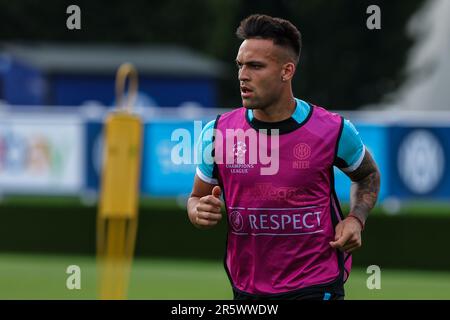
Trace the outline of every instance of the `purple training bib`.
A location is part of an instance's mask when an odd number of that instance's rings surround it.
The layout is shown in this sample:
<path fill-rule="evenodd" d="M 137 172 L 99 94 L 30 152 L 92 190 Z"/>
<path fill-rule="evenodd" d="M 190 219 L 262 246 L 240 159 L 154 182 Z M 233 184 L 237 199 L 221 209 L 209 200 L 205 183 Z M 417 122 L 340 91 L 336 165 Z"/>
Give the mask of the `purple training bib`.
<path fill-rule="evenodd" d="M 345 281 L 351 266 L 351 258 L 330 247 L 329 242 L 334 240 L 335 226 L 342 218 L 338 201 L 334 191 L 333 167 L 343 123 L 342 117 L 317 106 L 312 106 L 309 117 L 294 130 L 286 133 L 278 134 L 267 132 L 259 132 L 252 127 L 246 116 L 246 109 L 242 108 L 223 114 L 217 119 L 214 144 L 215 172 L 222 188 L 227 213 L 228 225 L 227 250 L 225 264 L 231 282 L 234 288 L 245 293 L 256 295 L 265 295 L 285 293 L 323 284 L 330 284 L 339 280 Z"/>

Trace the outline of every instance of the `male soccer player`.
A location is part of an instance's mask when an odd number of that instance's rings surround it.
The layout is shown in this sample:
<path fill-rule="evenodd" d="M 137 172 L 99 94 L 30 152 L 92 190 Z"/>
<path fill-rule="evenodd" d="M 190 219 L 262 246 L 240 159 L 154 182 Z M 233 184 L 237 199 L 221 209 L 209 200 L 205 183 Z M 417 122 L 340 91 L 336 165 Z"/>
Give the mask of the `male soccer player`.
<path fill-rule="evenodd" d="M 236 60 L 243 107 L 224 114 L 205 126 L 197 147 L 200 153 L 213 143 L 214 151 L 204 156 L 203 162 L 197 167 L 192 193 L 188 201 L 188 216 L 194 226 L 205 229 L 215 226 L 221 218 L 222 192 L 228 220 L 228 231 L 225 268 L 231 282 L 235 299 L 344 299 L 343 285 L 349 274 L 351 263 L 350 253 L 361 246 L 361 233 L 370 210 L 375 206 L 379 190 L 380 175 L 376 165 L 352 124 L 337 114 L 294 97 L 291 84 L 299 59 L 301 47 L 301 34 L 289 21 L 264 15 L 252 15 L 242 21 L 236 33 L 242 41 Z M 333 165 L 343 170 L 352 180 L 350 212 L 344 219 L 334 190 Z M 276 155 L 276 169 L 264 174 L 262 169 L 267 164 L 260 155 Z M 240 130 L 246 135 L 229 135 Z M 251 134 L 257 132 L 255 140 Z"/>

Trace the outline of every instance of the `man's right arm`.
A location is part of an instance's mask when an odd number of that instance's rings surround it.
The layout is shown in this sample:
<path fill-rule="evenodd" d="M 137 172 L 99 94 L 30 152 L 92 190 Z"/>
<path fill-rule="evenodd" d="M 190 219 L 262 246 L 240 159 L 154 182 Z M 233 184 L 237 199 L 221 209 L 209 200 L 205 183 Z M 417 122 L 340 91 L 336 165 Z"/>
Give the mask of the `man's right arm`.
<path fill-rule="evenodd" d="M 205 182 L 195 175 L 193 189 L 187 203 L 187 210 L 189 219 L 193 225 L 200 229 L 208 229 L 216 225 L 221 220 L 222 216 L 221 212 L 222 202 L 220 199 L 221 190 L 219 186 L 210 184 Z"/>
<path fill-rule="evenodd" d="M 198 228 L 203 229 L 211 228 L 219 222 L 221 218 L 221 210 L 222 202 L 220 198 L 221 191 L 217 181 L 213 176 L 214 160 L 211 154 L 205 150 L 212 149 L 207 147 L 212 144 L 213 131 L 215 119 L 206 125 L 201 132 L 199 140 L 196 145 L 197 150 L 197 154 L 201 156 L 201 161 L 197 168 L 191 195 L 187 203 L 188 217 L 192 224 Z"/>

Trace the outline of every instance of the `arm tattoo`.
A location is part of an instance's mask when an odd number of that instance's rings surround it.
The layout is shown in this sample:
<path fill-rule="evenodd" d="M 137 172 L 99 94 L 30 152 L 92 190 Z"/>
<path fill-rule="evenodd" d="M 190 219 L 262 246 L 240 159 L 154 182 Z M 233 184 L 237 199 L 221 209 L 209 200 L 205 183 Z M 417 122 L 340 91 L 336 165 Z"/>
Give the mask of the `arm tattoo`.
<path fill-rule="evenodd" d="M 360 218 L 364 222 L 365 222 L 370 211 L 374 206 L 377 200 L 380 188 L 380 174 L 377 166 L 370 153 L 366 150 L 363 160 L 359 167 L 353 172 L 347 174 L 352 181 L 350 201 L 350 212 L 354 215 Z"/>

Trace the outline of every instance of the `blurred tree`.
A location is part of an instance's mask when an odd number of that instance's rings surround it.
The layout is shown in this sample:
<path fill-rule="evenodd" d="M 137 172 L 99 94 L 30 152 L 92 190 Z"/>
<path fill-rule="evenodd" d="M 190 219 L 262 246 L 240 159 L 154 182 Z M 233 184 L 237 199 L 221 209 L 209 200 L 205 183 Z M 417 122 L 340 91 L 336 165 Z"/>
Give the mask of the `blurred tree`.
<path fill-rule="evenodd" d="M 397 1 L 367 0 L 354 1 L 350 0 L 329 1 L 323 0 L 296 1 L 292 0 L 176 0 L 154 1 L 144 0 L 124 1 L 112 0 L 107 2 L 93 1 L 71 1 L 49 0 L 42 2 L 31 0 L 12 1 L 0 0 L 0 41 L 20 40 L 107 43 L 115 43 L 177 44 L 204 52 L 225 62 L 227 67 L 220 84 L 220 105 L 227 107 L 238 106 L 240 102 L 236 70 L 233 62 L 240 43 L 234 34 L 241 19 L 253 13 L 264 13 L 289 19 L 299 28 L 303 36 L 303 47 L 300 65 L 294 83 L 294 89 L 296 96 L 332 109 L 354 109 L 366 104 L 379 102 L 384 95 L 395 90 L 404 79 L 403 69 L 407 51 L 412 44 L 405 31 L 406 22 L 425 0 L 401 0 Z M 81 9 L 82 30 L 72 32 L 66 28 L 66 7 L 71 4 L 77 4 Z M 366 29 L 367 7 L 375 3 L 381 7 L 381 30 L 370 30 Z"/>

